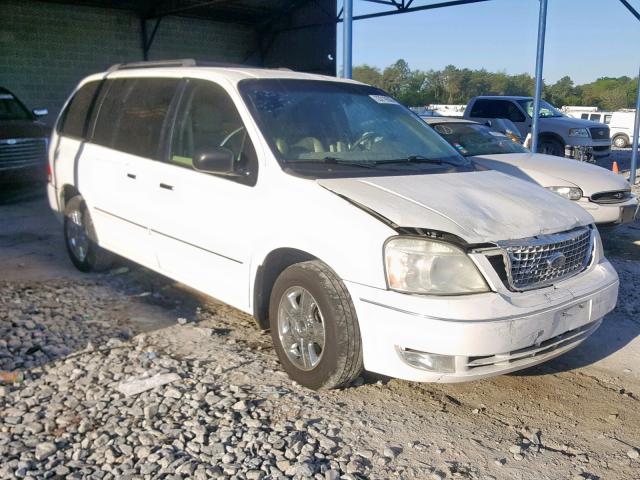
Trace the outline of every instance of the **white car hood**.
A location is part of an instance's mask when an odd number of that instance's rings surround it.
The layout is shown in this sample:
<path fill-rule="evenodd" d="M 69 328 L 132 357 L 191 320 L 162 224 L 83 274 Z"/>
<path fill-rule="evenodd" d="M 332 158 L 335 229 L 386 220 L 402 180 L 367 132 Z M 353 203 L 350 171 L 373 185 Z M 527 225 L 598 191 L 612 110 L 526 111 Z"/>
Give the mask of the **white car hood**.
<path fill-rule="evenodd" d="M 399 226 L 438 230 L 456 235 L 470 243 L 483 243 L 531 237 L 540 234 L 553 233 L 592 223 L 593 219 L 586 211 L 574 204 L 529 182 L 525 182 L 496 171 L 476 171 L 473 172 L 382 177 L 323 179 L 316 180 L 320 185 L 370 209 Z"/>
<path fill-rule="evenodd" d="M 542 154 L 524 153 L 514 153 L 477 156 L 473 158 L 481 165 L 525 180 L 533 181 L 544 187 L 553 186 L 576 186 L 582 189 L 585 196 L 590 196 L 595 193 L 630 189 L 630 185 L 623 177 L 601 167 L 580 161 Z"/>

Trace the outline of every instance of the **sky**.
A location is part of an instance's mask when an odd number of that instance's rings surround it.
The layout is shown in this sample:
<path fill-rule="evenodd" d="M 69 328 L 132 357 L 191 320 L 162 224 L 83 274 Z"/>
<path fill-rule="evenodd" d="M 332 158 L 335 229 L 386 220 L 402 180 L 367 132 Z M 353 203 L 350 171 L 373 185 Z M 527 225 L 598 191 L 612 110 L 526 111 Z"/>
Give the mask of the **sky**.
<path fill-rule="evenodd" d="M 539 5 L 539 0 L 492 0 L 485 2 L 356 21 L 353 25 L 353 66 L 366 64 L 383 68 L 403 57 L 412 69 L 441 69 L 449 64 L 474 69 L 484 68 L 490 71 L 505 71 L 510 74 L 534 73 Z M 640 65 L 640 22 L 617 0 L 549 0 L 543 76 L 546 82 L 554 82 L 568 74 L 576 84 L 588 83 L 600 77 L 637 76 Z M 354 0 L 354 15 L 384 10 L 390 7 L 360 0 Z M 338 65 L 342 65 L 342 23 L 338 23 Z M 434 4 L 436 0 L 414 0 L 413 6 Z M 640 11 L 640 0 L 628 0 L 636 9 Z"/>

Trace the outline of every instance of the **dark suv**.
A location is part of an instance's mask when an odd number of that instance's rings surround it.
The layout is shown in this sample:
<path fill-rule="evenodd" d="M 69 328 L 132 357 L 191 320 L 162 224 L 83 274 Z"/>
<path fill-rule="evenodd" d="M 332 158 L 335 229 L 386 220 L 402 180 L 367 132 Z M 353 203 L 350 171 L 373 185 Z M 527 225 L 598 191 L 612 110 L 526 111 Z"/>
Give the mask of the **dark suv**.
<path fill-rule="evenodd" d="M 35 109 L 31 112 L 7 89 L 0 87 L 0 181 L 10 181 L 24 179 L 30 179 L 37 180 L 46 178 L 46 159 L 48 140 L 50 133 L 50 128 L 37 119 L 49 113 L 45 109 Z"/>

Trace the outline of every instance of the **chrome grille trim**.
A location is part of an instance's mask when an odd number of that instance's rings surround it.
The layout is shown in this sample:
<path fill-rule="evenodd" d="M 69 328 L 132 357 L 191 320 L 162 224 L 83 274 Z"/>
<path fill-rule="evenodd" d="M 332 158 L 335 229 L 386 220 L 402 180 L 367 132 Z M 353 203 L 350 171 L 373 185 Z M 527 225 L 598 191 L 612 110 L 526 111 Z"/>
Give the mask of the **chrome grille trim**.
<path fill-rule="evenodd" d="M 609 127 L 592 127 L 588 130 L 590 130 L 591 137 L 595 140 L 609 140 L 610 135 L 610 131 Z"/>
<path fill-rule="evenodd" d="M 507 278 L 511 289 L 522 291 L 545 287 L 578 274 L 586 268 L 591 260 L 594 242 L 594 235 L 592 227 L 580 227 L 569 231 L 553 234 L 536 236 L 528 239 L 501 242 L 497 243 L 503 250 L 506 263 Z"/>
<path fill-rule="evenodd" d="M 4 139 L 0 140 L 0 168 L 16 168 L 46 162 L 47 138 L 17 138 L 15 139 Z"/>
<path fill-rule="evenodd" d="M 631 197 L 631 190 L 619 190 L 617 191 L 611 191 L 599 192 L 594 194 L 589 198 L 592 202 L 600 204 L 612 204 L 619 203 L 623 202 L 627 200 Z"/>

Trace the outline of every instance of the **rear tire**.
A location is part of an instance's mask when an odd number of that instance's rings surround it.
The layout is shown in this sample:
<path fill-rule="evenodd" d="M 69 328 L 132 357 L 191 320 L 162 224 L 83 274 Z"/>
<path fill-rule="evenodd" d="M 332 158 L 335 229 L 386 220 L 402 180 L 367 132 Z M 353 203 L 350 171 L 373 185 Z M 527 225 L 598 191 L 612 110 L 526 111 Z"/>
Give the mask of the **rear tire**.
<path fill-rule="evenodd" d="M 272 338 L 277 354 L 284 369 L 292 379 L 301 385 L 314 390 L 335 388 L 347 386 L 363 372 L 361 339 L 356 313 L 350 296 L 344 284 L 330 268 L 322 262 L 315 260 L 292 265 L 282 272 L 275 282 L 270 298 L 269 317 Z"/>
<path fill-rule="evenodd" d="M 559 141 L 552 138 L 544 138 L 544 137 L 540 139 L 538 146 L 538 153 L 562 157 L 564 157 L 565 153 L 565 147 L 563 143 Z"/>
<path fill-rule="evenodd" d="M 99 246 L 93 223 L 85 202 L 81 196 L 77 195 L 70 200 L 65 206 L 64 221 L 64 234 L 65 242 L 70 259 L 77 269 L 84 272 L 96 272 L 105 270 L 111 267 L 115 259 L 114 255 Z"/>
<path fill-rule="evenodd" d="M 613 145 L 618 148 L 626 148 L 629 144 L 627 137 L 624 135 L 618 135 L 613 138 Z"/>

